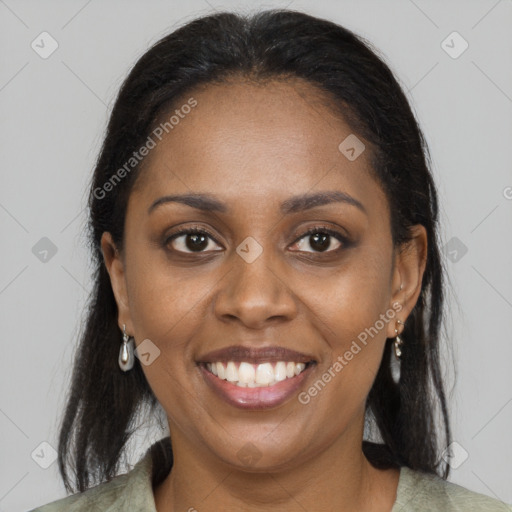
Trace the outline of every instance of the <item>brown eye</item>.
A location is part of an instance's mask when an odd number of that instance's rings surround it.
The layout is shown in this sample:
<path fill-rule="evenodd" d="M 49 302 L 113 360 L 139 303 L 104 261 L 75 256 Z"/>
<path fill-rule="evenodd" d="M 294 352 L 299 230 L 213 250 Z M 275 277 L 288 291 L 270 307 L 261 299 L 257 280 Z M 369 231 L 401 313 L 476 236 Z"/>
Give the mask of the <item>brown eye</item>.
<path fill-rule="evenodd" d="M 170 245 L 176 252 L 193 253 L 207 252 L 221 250 L 223 249 L 212 249 L 212 242 L 214 246 L 216 243 L 210 234 L 205 231 L 193 229 L 188 229 L 175 234 L 168 238 L 166 245 Z"/>
<path fill-rule="evenodd" d="M 327 252 L 334 252 L 342 246 L 347 244 L 346 238 L 338 232 L 325 228 L 313 228 L 309 230 L 299 239 L 295 243 L 299 251 L 316 253 Z"/>

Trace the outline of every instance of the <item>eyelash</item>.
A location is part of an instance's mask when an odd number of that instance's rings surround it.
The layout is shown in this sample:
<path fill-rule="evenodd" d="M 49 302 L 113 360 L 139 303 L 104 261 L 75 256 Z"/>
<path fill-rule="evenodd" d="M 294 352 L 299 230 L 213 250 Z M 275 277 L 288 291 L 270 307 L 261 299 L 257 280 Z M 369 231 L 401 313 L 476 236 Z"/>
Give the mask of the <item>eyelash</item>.
<path fill-rule="evenodd" d="M 349 239 L 340 233 L 325 226 L 315 226 L 308 229 L 297 238 L 294 240 L 293 244 L 306 237 L 311 235 L 320 233 L 327 234 L 333 237 L 341 243 L 342 247 L 338 248 L 333 250 L 323 251 L 313 251 L 313 254 L 321 255 L 324 254 L 337 253 L 343 247 L 348 247 L 350 243 Z M 213 235 L 203 228 L 193 227 L 179 228 L 175 233 L 166 238 L 164 245 L 167 247 L 172 241 L 183 235 L 194 234 L 205 235 L 211 239 L 217 244 L 220 245 Z M 181 254 L 199 254 L 207 252 L 205 251 L 189 252 L 189 253 L 182 251 L 175 251 Z M 306 253 L 310 251 L 302 251 Z"/>
<path fill-rule="evenodd" d="M 193 227 L 189 227 L 185 228 L 181 228 L 174 233 L 166 238 L 164 246 L 166 246 L 175 239 L 185 234 L 194 234 L 205 235 L 212 239 L 216 244 L 220 245 L 213 235 L 207 231 L 203 228 Z M 195 254 L 192 252 L 190 253 L 184 253 L 187 254 Z M 198 255 L 202 252 L 197 252 Z M 176 252 L 181 252 L 180 250 Z"/>
<path fill-rule="evenodd" d="M 324 226 L 315 226 L 310 228 L 295 240 L 294 243 L 295 243 L 305 237 L 313 234 L 322 233 L 327 234 L 333 237 L 339 241 L 345 246 L 349 245 L 349 240 L 343 235 L 336 231 Z M 336 252 L 337 250 L 327 251 L 328 252 Z M 322 252 L 317 252 L 320 254 Z"/>

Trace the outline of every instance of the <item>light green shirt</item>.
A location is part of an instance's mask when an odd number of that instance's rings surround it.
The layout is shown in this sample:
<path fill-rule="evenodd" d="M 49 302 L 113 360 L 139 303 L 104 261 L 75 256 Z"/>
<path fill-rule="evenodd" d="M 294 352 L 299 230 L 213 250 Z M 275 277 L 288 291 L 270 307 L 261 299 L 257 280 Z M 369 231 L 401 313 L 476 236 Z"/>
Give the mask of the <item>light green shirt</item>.
<path fill-rule="evenodd" d="M 152 463 L 151 452 L 149 449 L 142 459 L 127 473 L 118 476 L 109 481 L 98 485 L 82 493 L 72 495 L 35 509 L 29 512 L 116 512 L 120 511 L 139 512 L 156 512 L 152 483 Z M 400 474 L 396 500 L 391 512 L 433 512 L 437 511 L 448 512 L 512 512 L 511 506 L 483 495 L 475 493 L 455 484 L 447 482 L 438 477 L 418 472 L 402 466 Z M 192 503 L 190 510 L 201 510 L 201 505 Z"/>

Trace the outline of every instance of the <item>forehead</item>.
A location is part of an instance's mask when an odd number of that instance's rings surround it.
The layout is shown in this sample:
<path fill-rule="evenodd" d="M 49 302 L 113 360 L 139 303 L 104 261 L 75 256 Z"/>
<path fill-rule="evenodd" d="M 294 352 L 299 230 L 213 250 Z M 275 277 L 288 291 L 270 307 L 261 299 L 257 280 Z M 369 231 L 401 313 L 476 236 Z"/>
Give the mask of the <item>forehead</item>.
<path fill-rule="evenodd" d="M 271 199 L 284 200 L 287 196 L 317 189 L 335 189 L 355 195 L 380 194 L 380 188 L 371 177 L 369 151 L 365 150 L 354 160 L 349 160 L 339 147 L 344 140 L 355 135 L 351 128 L 329 101 L 328 97 L 316 87 L 300 80 L 259 82 L 240 81 L 206 85 L 182 97 L 161 119 L 162 123 L 174 116 L 173 125 L 146 157 L 137 189 L 148 197 L 175 191 L 189 192 L 193 191 L 206 192 L 227 198 L 246 200 L 258 198 L 262 201 Z M 193 108 L 180 108 L 192 99 L 197 103 Z"/>

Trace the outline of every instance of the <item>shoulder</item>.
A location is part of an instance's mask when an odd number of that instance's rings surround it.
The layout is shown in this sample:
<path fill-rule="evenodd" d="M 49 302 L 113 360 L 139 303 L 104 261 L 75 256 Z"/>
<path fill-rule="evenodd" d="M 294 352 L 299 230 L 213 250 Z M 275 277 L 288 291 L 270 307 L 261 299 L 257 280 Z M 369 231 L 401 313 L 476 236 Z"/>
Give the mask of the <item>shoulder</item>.
<path fill-rule="evenodd" d="M 412 470 L 403 466 L 400 471 L 400 475 L 397 493 L 397 499 L 391 512 L 421 512 L 425 511 L 462 512 L 512 512 L 512 507 L 500 501 L 472 491 L 453 483 L 445 481 L 438 476 Z"/>
<path fill-rule="evenodd" d="M 75 494 L 31 510 L 30 512 L 110 512 L 125 510 L 136 512 L 156 512 L 151 480 L 152 470 L 151 453 L 147 452 L 145 456 L 127 473 L 119 475 L 107 482 L 102 483 L 83 492 Z"/>

